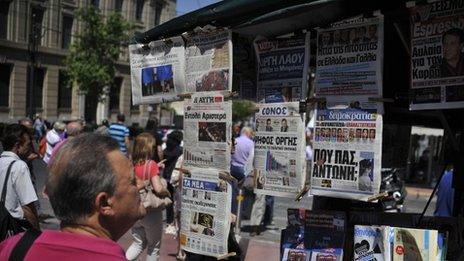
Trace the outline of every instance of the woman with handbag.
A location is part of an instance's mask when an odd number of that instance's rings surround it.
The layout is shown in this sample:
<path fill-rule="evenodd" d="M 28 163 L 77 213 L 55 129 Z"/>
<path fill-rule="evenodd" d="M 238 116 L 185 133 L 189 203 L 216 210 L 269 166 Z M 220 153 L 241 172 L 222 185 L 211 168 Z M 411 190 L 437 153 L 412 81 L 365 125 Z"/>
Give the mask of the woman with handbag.
<path fill-rule="evenodd" d="M 147 209 L 147 213 L 145 217 L 137 222 L 132 229 L 133 242 L 126 252 L 126 258 L 129 260 L 136 260 L 146 247 L 147 249 L 147 261 L 158 260 L 161 245 L 162 229 L 162 210 L 173 202 L 169 199 L 170 194 L 167 188 L 167 184 L 159 174 L 159 167 L 163 167 L 163 162 L 157 163 L 151 159 L 155 152 L 156 144 L 154 137 L 149 133 L 142 133 L 135 138 L 133 149 L 132 158 L 134 166 L 134 171 L 139 189 L 140 189 L 141 199 L 144 205 Z"/>

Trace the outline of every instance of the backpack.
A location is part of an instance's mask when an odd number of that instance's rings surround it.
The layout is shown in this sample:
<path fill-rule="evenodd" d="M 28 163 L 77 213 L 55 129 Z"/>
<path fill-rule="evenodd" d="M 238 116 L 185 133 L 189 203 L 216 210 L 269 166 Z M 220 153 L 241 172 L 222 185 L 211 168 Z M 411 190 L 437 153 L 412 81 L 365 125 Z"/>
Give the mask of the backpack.
<path fill-rule="evenodd" d="M 39 146 L 38 153 L 41 157 L 45 157 L 44 156 L 46 152 L 47 144 L 46 135 L 44 135 L 39 142 Z"/>
<path fill-rule="evenodd" d="M 12 161 L 8 167 L 6 174 L 0 201 L 0 242 L 8 238 L 21 232 L 25 231 L 19 220 L 13 217 L 6 208 L 5 203 L 6 194 L 7 190 L 7 185 L 11 171 L 12 166 L 15 161 Z"/>

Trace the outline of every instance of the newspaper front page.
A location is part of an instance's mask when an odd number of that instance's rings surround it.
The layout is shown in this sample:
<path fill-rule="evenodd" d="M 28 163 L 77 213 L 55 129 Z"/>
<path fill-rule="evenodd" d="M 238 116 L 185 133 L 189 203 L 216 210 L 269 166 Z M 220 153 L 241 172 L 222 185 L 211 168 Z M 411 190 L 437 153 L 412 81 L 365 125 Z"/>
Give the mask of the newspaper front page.
<path fill-rule="evenodd" d="M 463 52 L 464 36 L 464 2 L 448 0 L 449 1 L 435 1 L 429 4 L 416 6 L 411 8 L 411 54 L 412 58 L 411 65 L 411 85 L 413 93 L 413 97 L 410 106 L 411 110 L 432 109 L 464 108 L 464 56 Z"/>
<path fill-rule="evenodd" d="M 184 42 L 181 37 L 174 37 L 164 41 L 160 40 L 151 42 L 145 46 L 141 44 L 133 44 L 129 46 L 130 56 L 131 77 L 132 87 L 132 97 L 134 105 L 143 104 L 164 103 L 174 101 L 179 99 L 177 95 L 184 92 L 185 86 L 185 53 Z"/>
<path fill-rule="evenodd" d="M 256 131 L 254 139 L 255 145 L 254 157 L 255 179 L 255 186 L 254 193 L 287 197 L 294 197 L 304 187 L 306 175 L 305 152 L 304 125 L 299 112 L 299 102 L 292 102 L 290 103 L 258 104 L 259 112 L 255 115 L 256 121 Z"/>
<path fill-rule="evenodd" d="M 276 103 L 300 101 L 306 97 L 307 87 L 308 66 L 309 62 L 309 40 L 310 34 L 306 33 L 304 36 L 293 38 L 287 38 L 255 40 L 254 44 L 258 63 L 258 76 L 257 80 L 258 96 L 259 103 Z"/>
<path fill-rule="evenodd" d="M 231 31 L 223 29 L 213 29 L 215 30 L 195 33 L 186 36 L 186 88 L 187 92 L 227 91 L 232 89 L 232 50 Z"/>
<path fill-rule="evenodd" d="M 311 173 L 311 185 L 310 194 L 318 195 L 352 199 L 366 201 L 371 197 L 379 193 L 381 181 L 382 124 L 382 115 L 354 109 L 332 109 L 330 110 L 318 110 L 316 114 L 316 122 L 314 136 L 314 158 Z"/>
<path fill-rule="evenodd" d="M 232 101 L 225 101 L 222 94 L 195 93 L 190 100 L 184 102 L 184 166 L 207 167 L 212 167 L 224 170 L 230 170 L 231 147 L 230 145 L 231 137 L 232 111 Z"/>
<path fill-rule="evenodd" d="M 230 220 L 232 193 L 231 186 L 226 182 L 220 179 L 218 170 L 212 169 L 202 169 L 192 168 L 190 171 L 190 176 L 184 175 L 182 186 L 180 243 L 180 246 L 186 251 L 198 254 L 217 257 L 228 253 L 227 243 L 230 227 Z"/>
<path fill-rule="evenodd" d="M 317 66 L 315 83 L 316 89 L 316 97 L 326 97 L 326 103 L 319 103 L 319 108 L 324 109 L 328 107 L 341 106 L 340 108 L 362 108 L 381 112 L 383 108 L 382 104 L 378 104 L 374 102 L 369 102 L 369 97 L 382 97 L 383 44 L 384 29 L 382 16 L 377 18 L 361 19 L 365 22 L 354 24 L 348 24 L 342 25 L 328 29 L 322 29 L 318 30 L 317 57 Z"/>

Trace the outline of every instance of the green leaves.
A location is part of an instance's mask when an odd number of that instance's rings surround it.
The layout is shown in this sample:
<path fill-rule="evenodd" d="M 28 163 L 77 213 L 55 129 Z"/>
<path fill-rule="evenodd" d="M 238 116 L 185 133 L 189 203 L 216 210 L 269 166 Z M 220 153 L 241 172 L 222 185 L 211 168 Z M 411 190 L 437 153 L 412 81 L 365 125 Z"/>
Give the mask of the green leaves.
<path fill-rule="evenodd" d="M 99 97 L 104 91 L 104 87 L 112 85 L 115 75 L 116 70 L 115 65 L 123 47 L 126 47 L 129 39 L 129 34 L 133 27 L 130 23 L 124 20 L 120 12 L 114 12 L 105 17 L 101 14 L 99 10 L 92 7 L 80 8 L 76 13 L 76 19 L 82 29 L 75 37 L 71 45 L 69 54 L 65 61 L 70 83 L 76 83 L 83 93 L 88 93 L 95 94 Z"/>

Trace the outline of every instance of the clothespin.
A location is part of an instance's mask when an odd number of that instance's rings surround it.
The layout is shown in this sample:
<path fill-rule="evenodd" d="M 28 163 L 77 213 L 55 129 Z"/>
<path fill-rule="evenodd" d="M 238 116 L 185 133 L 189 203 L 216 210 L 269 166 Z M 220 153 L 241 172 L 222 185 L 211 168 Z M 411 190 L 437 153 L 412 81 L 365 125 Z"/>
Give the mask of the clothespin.
<path fill-rule="evenodd" d="M 296 195 L 295 201 L 300 201 L 303 197 L 309 190 L 309 187 L 305 185 L 299 193 L 298 191 L 297 197 Z"/>
<path fill-rule="evenodd" d="M 224 100 L 229 100 L 239 96 L 237 92 L 233 91 L 233 92 L 230 91 L 226 94 L 224 94 Z"/>
<path fill-rule="evenodd" d="M 370 202 L 383 198 L 388 196 L 388 192 L 385 192 L 378 194 L 368 198 L 368 202 Z"/>
<path fill-rule="evenodd" d="M 231 252 L 226 254 L 225 254 L 217 257 L 217 260 L 221 260 L 226 259 L 230 257 L 236 256 L 236 252 Z"/>
<path fill-rule="evenodd" d="M 230 173 L 225 171 L 220 171 L 219 174 L 219 178 L 228 182 L 237 182 L 237 179 L 230 175 Z"/>
<path fill-rule="evenodd" d="M 190 99 L 192 95 L 192 93 L 184 93 L 180 94 L 177 94 L 177 98 L 178 97 L 182 99 Z"/>
<path fill-rule="evenodd" d="M 180 168 L 176 168 L 174 169 L 182 173 L 183 174 L 191 174 L 191 173 L 188 169 Z"/>

